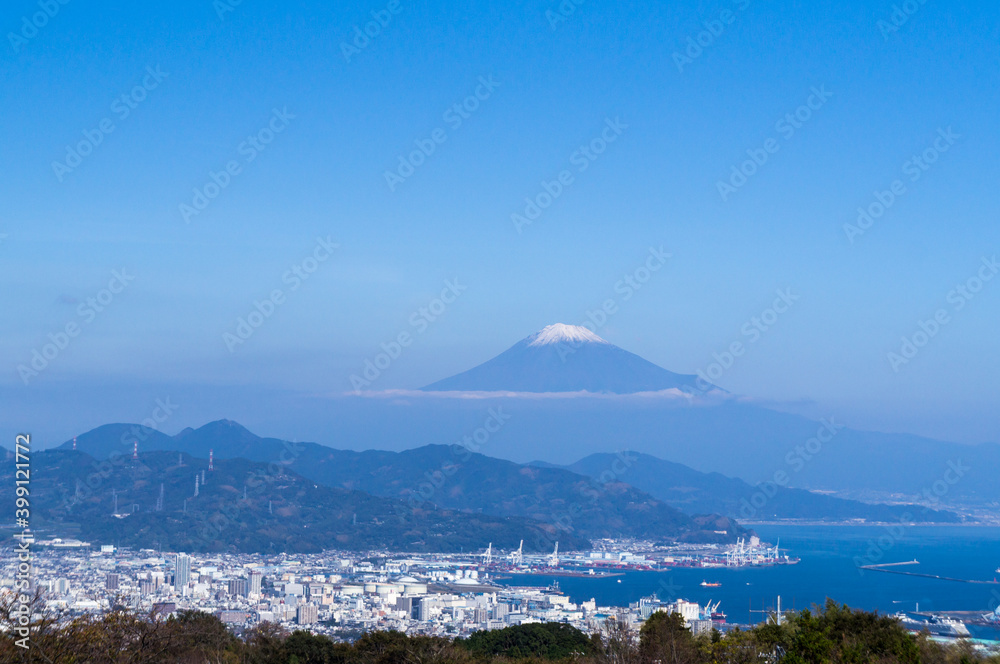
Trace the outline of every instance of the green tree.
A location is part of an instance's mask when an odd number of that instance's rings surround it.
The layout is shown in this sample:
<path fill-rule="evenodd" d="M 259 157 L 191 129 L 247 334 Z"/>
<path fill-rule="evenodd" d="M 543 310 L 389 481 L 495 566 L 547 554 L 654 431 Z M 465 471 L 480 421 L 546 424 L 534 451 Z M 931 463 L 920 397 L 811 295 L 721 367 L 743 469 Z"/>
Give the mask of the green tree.
<path fill-rule="evenodd" d="M 548 659 L 559 659 L 592 653 L 593 643 L 586 634 L 568 624 L 558 623 L 533 623 L 513 626 L 498 630 L 477 632 L 460 642 L 466 649 L 480 656 L 500 656 L 518 659 L 537 657 Z"/>
<path fill-rule="evenodd" d="M 669 614 L 664 611 L 657 611 L 648 618 L 640 629 L 640 655 L 642 662 L 650 664 L 658 662 L 664 664 L 692 664 L 702 661 L 702 654 L 694 637 L 685 625 L 684 618 L 676 612 Z"/>

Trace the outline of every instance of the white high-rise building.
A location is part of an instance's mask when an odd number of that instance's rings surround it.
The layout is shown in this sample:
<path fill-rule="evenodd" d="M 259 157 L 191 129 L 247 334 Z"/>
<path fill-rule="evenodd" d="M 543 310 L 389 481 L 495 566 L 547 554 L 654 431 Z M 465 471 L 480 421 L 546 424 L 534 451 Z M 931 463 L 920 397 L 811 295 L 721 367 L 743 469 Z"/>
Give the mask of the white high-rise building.
<path fill-rule="evenodd" d="M 179 552 L 176 557 L 175 566 L 175 572 L 174 587 L 177 589 L 183 588 L 190 580 L 191 557 Z"/>

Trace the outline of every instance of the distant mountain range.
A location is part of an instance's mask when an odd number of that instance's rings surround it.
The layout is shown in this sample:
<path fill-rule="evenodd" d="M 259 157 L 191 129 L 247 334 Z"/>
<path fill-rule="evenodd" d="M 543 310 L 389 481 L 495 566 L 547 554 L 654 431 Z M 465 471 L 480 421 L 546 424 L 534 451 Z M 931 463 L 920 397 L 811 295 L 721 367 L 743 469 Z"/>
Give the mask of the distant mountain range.
<path fill-rule="evenodd" d="M 697 390 L 698 376 L 673 373 L 606 341 L 585 327 L 554 323 L 524 339 L 494 358 L 469 370 L 426 386 L 424 391 L 501 391 L 546 393 L 579 391 L 624 394 L 675 389 Z M 704 381 L 702 388 L 709 391 L 713 386 Z"/>
<path fill-rule="evenodd" d="M 261 438 L 234 422 L 222 420 L 195 429 L 187 429 L 172 437 L 148 429 L 139 450 L 172 450 L 203 458 L 212 450 L 216 459 L 242 458 L 265 463 L 278 463 L 316 483 L 450 509 L 529 518 L 587 538 L 623 536 L 723 542 L 745 532 L 732 519 L 866 519 L 870 521 L 898 520 L 907 511 L 922 521 L 952 522 L 958 519 L 953 513 L 896 506 L 874 505 L 780 487 L 772 498 L 769 486 L 764 504 L 759 506 L 761 489 L 737 479 L 703 473 L 647 455 L 594 455 L 566 468 L 518 464 L 472 452 L 468 447 L 431 445 L 401 452 L 336 450 L 316 443 L 295 443 L 272 438 Z M 131 453 L 135 433 L 143 430 L 133 425 L 105 425 L 77 437 L 78 448 L 101 458 Z"/>
<path fill-rule="evenodd" d="M 717 515 L 688 515 L 624 483 L 600 483 L 565 469 L 540 469 L 488 457 L 454 446 L 427 446 L 401 453 L 378 451 L 357 452 L 338 450 L 313 443 L 297 443 L 256 436 L 237 423 L 223 420 L 208 424 L 196 430 L 186 429 L 173 437 L 150 431 L 139 450 L 172 450 L 205 459 L 211 450 L 216 460 L 238 458 L 284 467 L 318 484 L 406 501 L 409 506 L 445 509 L 503 517 L 517 517 L 552 526 L 576 538 L 639 537 L 660 540 L 726 542 L 748 533 L 734 521 Z M 101 458 L 130 456 L 136 430 L 135 425 L 106 425 L 77 437 L 77 449 Z M 72 449 L 72 440 L 58 449 Z"/>
<path fill-rule="evenodd" d="M 562 466 L 589 454 L 626 449 L 681 463 L 704 472 L 718 472 L 756 485 L 785 473 L 789 487 L 824 491 L 866 500 L 918 500 L 936 505 L 938 501 L 992 509 L 1000 507 L 1000 485 L 993 470 L 1000 467 L 1000 444 L 965 445 L 938 441 L 912 435 L 869 432 L 847 428 L 835 412 L 820 422 L 769 409 L 708 384 L 706 374 L 725 376 L 724 368 L 695 375 L 673 373 L 613 345 L 584 327 L 556 324 L 532 334 L 499 355 L 474 368 L 426 386 L 419 397 L 331 399 L 327 410 L 338 426 L 326 442 L 334 447 L 400 449 L 467 436 L 475 412 L 502 405 L 514 414 L 493 454 L 525 463 L 537 459 Z"/>
<path fill-rule="evenodd" d="M 310 478 L 328 485 L 360 490 L 380 496 L 403 498 L 411 502 L 426 501 L 445 508 L 497 515 L 527 517 L 591 539 L 606 537 L 628 537 L 703 542 L 726 542 L 746 533 L 735 521 L 706 513 L 688 515 L 623 482 L 598 483 L 585 476 L 562 469 L 534 468 L 477 454 L 460 447 L 433 445 L 398 453 L 379 451 L 355 452 L 325 449 L 325 457 L 308 461 Z"/>
<path fill-rule="evenodd" d="M 559 541 L 564 549 L 599 537 L 634 537 L 661 541 L 728 542 L 748 532 L 737 522 L 779 519 L 956 522 L 956 513 L 904 503 L 997 506 L 1000 494 L 994 471 L 1000 466 L 1000 445 L 963 446 L 907 436 L 853 431 L 832 417 L 819 422 L 766 409 L 717 389 L 697 376 L 672 373 L 616 347 L 582 326 L 554 325 L 535 333 L 484 364 L 415 392 L 328 399 L 329 417 L 336 425 L 326 445 L 258 437 L 235 422 L 221 420 L 171 436 L 138 425 L 108 424 L 77 436 L 78 450 L 102 459 L 129 456 L 136 442 L 141 456 L 156 451 L 182 452 L 198 459 L 255 463 L 290 473 L 314 503 L 335 514 L 346 514 L 345 500 L 368 502 L 361 513 L 375 515 L 400 504 L 427 515 L 429 531 L 440 545 L 486 544 L 491 532 L 510 539 L 509 525 L 522 528 L 527 547 L 542 550 Z M 431 545 L 404 528 L 351 535 L 353 544 Z M 323 520 L 310 503 L 301 503 L 307 523 L 336 529 L 301 540 L 304 546 L 318 545 L 343 523 Z M 149 481 L 131 524 L 150 521 L 146 534 L 162 526 L 164 515 L 150 511 Z M 262 542 L 260 534 L 293 527 L 295 522 L 273 524 L 263 518 L 244 541 Z M 451 528 L 472 515 L 482 520 L 464 527 L 465 540 Z M 141 487 L 122 476 L 123 487 L 138 493 Z M 839 493 L 837 498 L 805 489 Z M 609 453 L 630 449 L 622 458 Z M 107 516 L 97 510 L 94 523 Z"/>
<path fill-rule="evenodd" d="M 701 473 L 686 466 L 643 454 L 625 453 L 615 454 L 593 454 L 564 468 L 599 480 L 611 468 L 618 470 L 618 478 L 684 512 L 715 512 L 743 520 L 806 519 L 848 520 L 857 519 L 888 522 L 905 520 L 944 523 L 961 522 L 960 517 L 952 512 L 908 505 L 874 504 L 814 493 L 809 491 L 781 486 L 773 481 L 759 486 L 753 486 L 737 478 L 730 478 L 718 473 Z"/>
<path fill-rule="evenodd" d="M 254 462 L 243 459 L 216 459 L 210 471 L 207 460 L 173 452 L 143 452 L 135 462 L 128 455 L 100 462 L 82 451 L 52 450 L 32 454 L 31 495 L 32 525 L 37 532 L 137 548 L 161 548 L 165 550 L 251 552 L 316 552 L 327 549 L 363 550 L 376 549 L 422 552 L 484 549 L 490 542 L 502 549 L 515 549 L 522 538 L 528 551 L 550 550 L 552 541 L 559 540 L 564 548 L 587 548 L 587 539 L 522 517 L 501 517 L 436 508 L 430 504 L 414 506 L 400 500 L 377 497 L 363 492 L 321 486 L 280 465 Z M 14 505 L 14 463 L 5 463 L 0 471 L 0 494 L 5 504 Z"/>

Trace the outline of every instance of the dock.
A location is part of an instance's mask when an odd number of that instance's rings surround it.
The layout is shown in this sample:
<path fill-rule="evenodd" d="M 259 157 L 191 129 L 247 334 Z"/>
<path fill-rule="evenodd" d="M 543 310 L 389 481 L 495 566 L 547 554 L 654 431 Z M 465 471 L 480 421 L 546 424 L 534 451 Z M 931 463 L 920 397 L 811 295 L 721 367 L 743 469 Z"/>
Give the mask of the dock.
<path fill-rule="evenodd" d="M 918 560 L 900 562 L 876 564 L 859 566 L 858 569 L 863 570 L 874 571 L 894 574 L 928 578 L 947 581 L 973 584 L 992 585 L 1000 585 L 1000 581 L 994 580 L 978 580 L 962 579 L 932 574 L 906 571 L 895 569 L 888 569 L 896 567 L 919 564 Z"/>

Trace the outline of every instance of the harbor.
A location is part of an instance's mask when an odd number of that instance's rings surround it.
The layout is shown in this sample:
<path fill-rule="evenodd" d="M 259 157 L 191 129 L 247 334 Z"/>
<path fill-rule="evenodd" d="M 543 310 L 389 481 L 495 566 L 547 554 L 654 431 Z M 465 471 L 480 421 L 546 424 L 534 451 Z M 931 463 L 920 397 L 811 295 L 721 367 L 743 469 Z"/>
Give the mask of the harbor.
<path fill-rule="evenodd" d="M 625 540 L 616 543 L 616 550 L 560 553 L 557 541 L 551 554 L 524 553 L 522 541 L 518 549 L 505 554 L 495 552 L 491 543 L 479 557 L 482 573 L 494 579 L 503 580 L 512 574 L 557 577 L 572 577 L 598 579 L 621 576 L 628 571 L 662 571 L 677 568 L 691 568 L 704 569 L 781 566 L 799 564 L 800 559 L 782 551 L 777 543 L 773 546 L 760 540 L 756 535 L 749 538 L 740 538 L 733 544 L 726 546 L 713 545 L 703 546 L 657 546 L 652 544 Z"/>
<path fill-rule="evenodd" d="M 974 639 L 1000 642 L 1000 615 L 994 613 L 1000 603 L 1000 587 L 992 584 L 961 582 L 970 579 L 993 577 L 1000 554 L 1000 527 L 969 528 L 964 526 L 914 526 L 893 545 L 890 562 L 920 560 L 920 567 L 891 565 L 888 569 L 919 570 L 921 575 L 886 574 L 859 568 L 854 559 L 864 557 L 872 539 L 881 534 L 880 526 L 757 526 L 760 538 L 781 544 L 781 553 L 801 560 L 796 564 L 725 566 L 725 547 L 649 552 L 643 557 L 657 560 L 651 569 L 618 569 L 624 576 L 605 578 L 505 574 L 504 585 L 536 586 L 558 581 L 561 589 L 577 602 L 596 598 L 597 603 L 627 606 L 655 593 L 662 599 L 681 598 L 700 604 L 720 602 L 730 624 L 756 624 L 774 610 L 777 595 L 782 595 L 784 609 L 790 611 L 822 606 L 828 598 L 851 607 L 893 615 L 904 610 L 945 617 L 952 617 L 965 623 Z M 607 564 L 618 566 L 617 557 Z"/>

